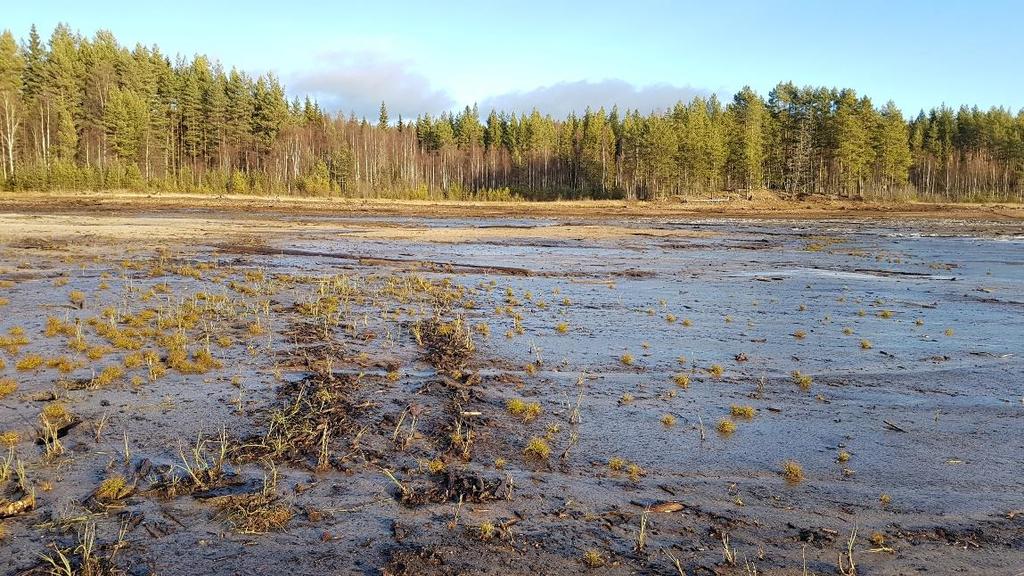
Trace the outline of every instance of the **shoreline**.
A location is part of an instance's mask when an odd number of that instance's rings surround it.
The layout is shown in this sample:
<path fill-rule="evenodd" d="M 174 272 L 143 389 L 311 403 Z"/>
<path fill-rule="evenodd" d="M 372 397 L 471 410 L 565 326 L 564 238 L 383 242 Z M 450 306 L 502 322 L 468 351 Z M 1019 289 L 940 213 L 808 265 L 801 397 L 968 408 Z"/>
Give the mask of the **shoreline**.
<path fill-rule="evenodd" d="M 292 214 L 352 216 L 380 215 L 446 218 L 469 217 L 569 217 L 587 219 L 681 217 L 715 217 L 745 219 L 777 218 L 794 219 L 952 219 L 986 221 L 1024 221 L 1024 205 L 1003 203 L 948 203 L 904 202 L 884 203 L 837 200 L 817 201 L 759 200 L 689 201 L 669 200 L 652 202 L 600 200 L 533 202 L 434 201 L 283 196 L 215 195 L 169 193 L 89 192 L 6 193 L 0 194 L 0 212 L 51 213 L 55 212 L 116 213 L 149 211 L 198 210 L 245 213 L 260 212 Z"/>

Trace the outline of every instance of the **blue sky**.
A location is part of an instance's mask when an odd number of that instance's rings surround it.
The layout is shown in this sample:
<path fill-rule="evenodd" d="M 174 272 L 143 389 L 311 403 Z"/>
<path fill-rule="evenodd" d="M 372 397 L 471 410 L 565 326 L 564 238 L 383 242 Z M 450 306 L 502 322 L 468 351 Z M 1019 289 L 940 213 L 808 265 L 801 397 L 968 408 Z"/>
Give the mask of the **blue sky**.
<path fill-rule="evenodd" d="M 764 95 L 779 81 L 855 88 L 880 104 L 892 98 L 908 115 L 937 104 L 1024 107 L 1024 36 L 1018 30 L 1024 19 L 1024 2 L 1007 0 L 954 1 L 798 0 L 699 2 L 661 0 L 492 2 L 488 1 L 333 2 L 308 0 L 227 2 L 182 0 L 169 4 L 35 0 L 9 2 L 0 23 L 22 38 L 34 22 L 45 38 L 60 20 L 87 36 L 105 27 L 124 44 L 158 44 L 166 53 L 203 54 L 254 73 L 274 71 L 293 93 L 312 93 L 328 107 L 372 116 L 381 99 L 388 101 L 393 115 L 440 111 L 478 102 L 484 110 L 492 106 L 527 108 L 535 102 L 544 110 L 561 115 L 569 104 L 598 105 L 614 101 L 646 111 L 698 93 L 731 94 L 747 83 Z"/>

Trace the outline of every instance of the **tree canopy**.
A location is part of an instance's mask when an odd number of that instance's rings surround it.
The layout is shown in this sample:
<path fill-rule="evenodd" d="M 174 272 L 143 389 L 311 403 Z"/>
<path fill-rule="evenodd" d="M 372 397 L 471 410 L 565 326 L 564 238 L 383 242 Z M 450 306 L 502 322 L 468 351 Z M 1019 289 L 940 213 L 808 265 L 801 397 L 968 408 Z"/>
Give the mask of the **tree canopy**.
<path fill-rule="evenodd" d="M 124 47 L 106 30 L 84 38 L 62 23 L 44 42 L 34 26 L 20 43 L 9 30 L 0 35 L 0 186 L 9 189 L 140 189 L 250 193 L 283 193 L 426 198 L 605 198 L 654 199 L 672 196 L 714 196 L 725 191 L 775 190 L 789 196 L 822 195 L 837 198 L 891 198 L 916 196 L 932 200 L 1024 199 L 1024 114 L 1003 108 L 937 107 L 907 120 L 892 102 L 879 106 L 853 90 L 778 84 L 765 98 L 746 86 L 724 105 L 715 96 L 695 98 L 662 111 L 587 109 L 563 118 L 490 109 L 483 120 L 476 106 L 408 120 L 389 118 L 387 103 L 381 102 L 377 123 L 325 111 L 311 98 L 290 100 L 279 80 L 270 74 L 254 77 L 201 56 L 169 58 L 155 46 Z"/>

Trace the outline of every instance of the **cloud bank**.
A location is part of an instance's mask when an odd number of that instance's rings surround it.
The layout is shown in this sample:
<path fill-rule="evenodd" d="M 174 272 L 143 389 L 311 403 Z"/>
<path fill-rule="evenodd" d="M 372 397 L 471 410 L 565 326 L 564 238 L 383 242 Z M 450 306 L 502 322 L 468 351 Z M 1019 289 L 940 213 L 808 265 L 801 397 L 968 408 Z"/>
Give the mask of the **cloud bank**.
<path fill-rule="evenodd" d="M 434 86 L 425 75 L 417 70 L 412 59 L 393 56 L 384 52 L 360 49 L 328 52 L 319 55 L 311 68 L 294 73 L 288 82 L 293 93 L 312 96 L 329 112 L 353 113 L 372 122 L 377 120 L 381 100 L 387 104 L 392 122 L 400 115 L 409 120 L 425 113 L 436 115 L 443 111 L 458 110 L 471 102 L 458 102 L 446 88 Z M 636 109 L 643 113 L 666 110 L 680 100 L 688 101 L 697 96 L 709 96 L 712 91 L 688 85 L 678 86 L 665 83 L 637 86 L 624 80 L 612 78 L 599 81 L 568 81 L 526 90 L 511 91 L 486 97 L 478 104 L 482 115 L 486 115 L 491 109 L 528 114 L 533 109 L 562 119 L 571 112 L 582 113 L 587 107 L 608 109 L 617 104 L 622 111 Z"/>
<path fill-rule="evenodd" d="M 290 80 L 289 85 L 297 94 L 308 94 L 315 98 L 324 109 L 334 112 L 353 113 L 375 122 L 378 117 L 380 102 L 385 101 L 393 122 L 400 114 L 407 119 L 426 113 L 436 114 L 453 108 L 456 103 L 447 91 L 433 87 L 430 81 L 423 75 L 415 70 L 411 60 L 397 59 L 374 51 L 361 50 L 357 51 L 336 51 L 319 55 L 315 69 L 298 72 Z"/>
<path fill-rule="evenodd" d="M 588 106 L 595 110 L 603 106 L 607 110 L 617 104 L 620 110 L 636 109 L 643 113 L 666 110 L 680 100 L 688 101 L 697 96 L 709 97 L 712 91 L 691 86 L 676 86 L 665 83 L 655 84 L 639 87 L 620 79 L 607 79 L 600 81 L 588 81 L 562 82 L 525 91 L 514 91 L 484 99 L 480 104 L 481 113 L 494 109 L 528 113 L 535 107 L 541 112 L 556 117 L 565 117 L 571 112 L 582 113 Z"/>

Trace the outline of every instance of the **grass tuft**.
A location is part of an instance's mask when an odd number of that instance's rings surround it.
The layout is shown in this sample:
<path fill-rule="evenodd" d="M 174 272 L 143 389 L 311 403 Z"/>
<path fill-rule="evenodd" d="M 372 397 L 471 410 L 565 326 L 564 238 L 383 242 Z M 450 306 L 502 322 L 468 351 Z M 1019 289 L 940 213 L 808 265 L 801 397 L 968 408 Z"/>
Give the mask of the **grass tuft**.
<path fill-rule="evenodd" d="M 783 462 L 781 474 L 784 479 L 791 484 L 795 484 L 800 482 L 805 478 L 802 466 L 796 460 L 787 460 Z"/>
<path fill-rule="evenodd" d="M 717 431 L 721 434 L 725 436 L 730 435 L 736 431 L 736 424 L 732 421 L 726 418 L 721 418 L 716 427 Z"/>
<path fill-rule="evenodd" d="M 549 444 L 544 438 L 535 436 L 530 438 L 524 450 L 524 455 L 533 457 L 544 460 L 548 459 L 551 453 L 551 449 Z"/>
<path fill-rule="evenodd" d="M 519 418 L 524 422 L 529 422 L 535 419 L 543 411 L 539 402 L 527 402 L 517 398 L 509 398 L 506 403 L 506 409 L 510 414 Z"/>
<path fill-rule="evenodd" d="M 730 412 L 733 417 L 736 418 L 747 420 L 753 419 L 757 413 L 756 409 L 751 406 L 732 405 L 730 408 Z"/>
<path fill-rule="evenodd" d="M 809 375 L 801 373 L 799 370 L 796 370 L 791 373 L 791 377 L 794 383 L 795 383 L 802 389 L 806 391 L 810 389 L 813 382 L 813 378 Z"/>
<path fill-rule="evenodd" d="M 9 378 L 2 378 L 0 381 L 0 399 L 6 398 L 8 396 L 14 393 L 18 388 L 17 384 L 13 379 Z"/>

